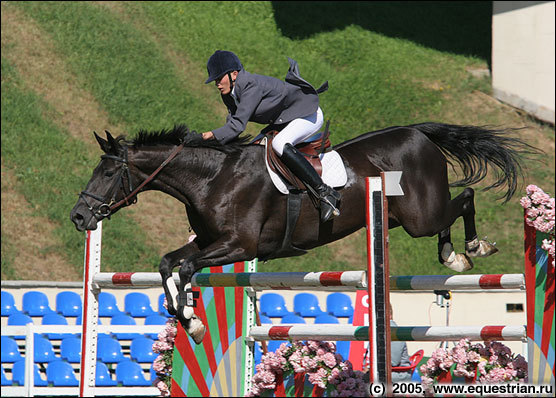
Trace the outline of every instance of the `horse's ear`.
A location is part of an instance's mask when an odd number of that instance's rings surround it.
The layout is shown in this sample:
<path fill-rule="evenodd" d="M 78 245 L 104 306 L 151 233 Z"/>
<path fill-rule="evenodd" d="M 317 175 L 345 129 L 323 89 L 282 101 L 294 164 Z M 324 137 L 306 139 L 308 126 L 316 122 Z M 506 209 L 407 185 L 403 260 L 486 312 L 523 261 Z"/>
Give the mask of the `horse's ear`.
<path fill-rule="evenodd" d="M 120 152 L 119 151 L 121 148 L 120 144 L 114 138 L 109 131 L 105 130 L 106 136 L 107 134 L 108 143 L 112 153 L 116 155 Z"/>
<path fill-rule="evenodd" d="M 94 131 L 94 135 L 102 150 L 106 153 L 108 153 L 110 150 L 110 146 L 107 140 L 106 140 L 102 138 L 95 132 Z"/>

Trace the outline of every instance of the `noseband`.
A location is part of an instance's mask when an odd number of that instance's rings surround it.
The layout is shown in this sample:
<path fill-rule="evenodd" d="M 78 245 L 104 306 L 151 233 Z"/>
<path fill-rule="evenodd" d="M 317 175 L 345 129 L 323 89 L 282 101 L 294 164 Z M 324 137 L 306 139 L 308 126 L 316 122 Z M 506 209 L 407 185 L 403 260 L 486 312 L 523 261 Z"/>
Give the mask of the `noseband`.
<path fill-rule="evenodd" d="M 137 199 L 137 195 L 143 187 L 155 178 L 155 177 L 184 147 L 183 141 L 158 168 L 144 181 L 136 188 L 133 190 L 131 176 L 128 165 L 128 147 L 123 145 L 124 151 L 123 157 L 107 154 L 101 156 L 102 159 L 111 159 L 123 163 L 118 173 L 118 177 L 114 181 L 107 194 L 113 193 L 109 203 L 103 198 L 91 192 L 83 191 L 78 196 L 83 199 L 88 209 L 92 212 L 94 217 L 99 221 L 106 217 L 109 218 L 112 213 L 124 204 L 128 205 L 136 203 Z M 125 196 L 122 200 L 116 202 L 117 186 L 121 186 L 124 192 Z M 90 197 L 102 203 L 95 209 L 87 202 L 86 197 Z M 128 182 L 128 193 L 126 193 L 126 186 L 123 179 L 124 171 Z"/>

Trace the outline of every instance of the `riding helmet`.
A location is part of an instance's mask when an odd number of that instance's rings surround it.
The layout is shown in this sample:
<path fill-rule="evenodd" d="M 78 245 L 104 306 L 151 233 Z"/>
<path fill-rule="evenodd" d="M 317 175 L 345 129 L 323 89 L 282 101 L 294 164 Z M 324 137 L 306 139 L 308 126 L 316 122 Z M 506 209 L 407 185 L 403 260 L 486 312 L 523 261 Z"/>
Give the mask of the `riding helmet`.
<path fill-rule="evenodd" d="M 227 73 L 234 71 L 238 71 L 243 68 L 241 63 L 238 57 L 234 53 L 229 51 L 217 50 L 209 59 L 207 63 L 208 78 L 205 82 L 205 84 L 209 83 L 223 76 Z"/>

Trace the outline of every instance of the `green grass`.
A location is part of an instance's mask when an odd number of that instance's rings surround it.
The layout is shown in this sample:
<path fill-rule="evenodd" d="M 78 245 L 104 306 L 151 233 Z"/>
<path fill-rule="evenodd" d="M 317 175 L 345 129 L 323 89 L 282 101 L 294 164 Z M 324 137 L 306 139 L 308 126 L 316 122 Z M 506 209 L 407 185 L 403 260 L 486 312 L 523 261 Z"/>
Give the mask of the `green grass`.
<path fill-rule="evenodd" d="M 118 4 L 128 18 L 123 18 L 110 8 L 82 2 L 18 2 L 13 4 L 34 20 L 52 39 L 66 66 L 76 78 L 80 87 L 90 93 L 109 116 L 109 122 L 125 129 L 114 133 L 135 134 L 139 129 L 158 130 L 183 122 L 200 132 L 223 124 L 200 91 L 186 89 L 182 79 L 191 79 L 189 71 L 177 70 L 158 43 L 143 26 L 148 26 L 186 56 L 195 70 L 194 77 L 204 73 L 206 59 L 217 49 L 236 51 L 248 71 L 285 78 L 288 56 L 298 60 L 302 77 L 317 86 L 327 79 L 331 88 L 320 98 L 325 117 L 331 120 L 332 142 L 336 144 L 365 132 L 390 126 L 432 121 L 463 124 L 470 119 L 469 107 L 461 106 L 473 90 L 490 91 L 490 80 L 473 78 L 465 69 L 471 67 L 485 67 L 489 60 L 489 31 L 484 22 L 491 2 L 451 3 L 453 8 L 426 3 L 401 9 L 399 4 L 344 2 L 337 4 L 297 4 L 299 11 L 292 14 L 286 2 L 126 2 Z M 56 232 L 63 244 L 58 250 L 79 268 L 82 261 L 83 239 L 68 221 L 69 211 L 75 202 L 75 194 L 84 188 L 98 157 L 53 124 L 49 106 L 19 83 L 16 72 L 2 59 L 2 155 L 5 166 L 15 171 L 21 191 L 38 213 L 47 217 L 58 225 Z M 522 211 L 518 204 L 519 195 L 504 207 L 494 200 L 495 194 L 477 192 L 476 201 L 478 233 L 498 241 L 501 252 L 492 258 L 476 260 L 477 272 L 522 272 Z M 102 255 L 115 271 L 148 269 L 158 262 L 139 227 L 123 212 L 104 223 L 107 246 Z M 365 267 L 365 235 L 360 232 L 342 242 L 342 250 L 325 247 L 316 249 L 306 256 L 269 261 L 260 271 L 274 271 L 360 269 Z M 433 274 L 448 273 L 436 260 L 436 237 L 412 239 L 399 227 L 391 232 L 391 266 L 393 274 Z M 527 183 L 535 183 L 549 191 L 554 187 L 553 154 L 549 154 L 551 167 L 527 162 Z M 453 243 L 460 252 L 463 248 L 463 225 L 458 219 L 452 230 Z M 11 263 L 10 243 L 3 244 L 2 265 Z M 480 124 L 500 121 L 499 115 L 483 113 Z M 420 19 L 423 25 L 407 25 L 413 19 Z M 554 140 L 553 132 L 546 128 L 547 136 Z M 98 126 L 82 126 L 91 131 Z M 213 99 L 219 99 L 215 89 Z"/>
<path fill-rule="evenodd" d="M 77 200 L 77 195 L 85 186 L 91 172 L 91 165 L 96 162 L 96 155 L 89 154 L 84 143 L 71 138 L 67 132 L 62 131 L 51 122 L 53 110 L 33 93 L 26 89 L 11 66 L 2 57 L 2 158 L 6 167 L 12 170 L 18 182 L 18 187 L 32 208 L 33 214 L 48 218 L 56 225 L 54 233 L 63 246 L 55 248 L 81 271 L 82 265 L 84 236 L 77 233 L 69 219 L 69 212 Z M 119 215 L 106 226 L 103 242 L 103 258 L 110 265 L 105 269 L 117 271 L 129 270 L 129 263 L 144 270 L 153 269 L 159 259 L 152 255 L 153 250 L 146 242 L 144 234 L 133 221 L 124 215 Z M 14 255 L 8 242 L 8 256 L 2 255 L 2 261 L 9 271 L 4 274 L 12 277 L 16 272 L 11 265 Z"/>

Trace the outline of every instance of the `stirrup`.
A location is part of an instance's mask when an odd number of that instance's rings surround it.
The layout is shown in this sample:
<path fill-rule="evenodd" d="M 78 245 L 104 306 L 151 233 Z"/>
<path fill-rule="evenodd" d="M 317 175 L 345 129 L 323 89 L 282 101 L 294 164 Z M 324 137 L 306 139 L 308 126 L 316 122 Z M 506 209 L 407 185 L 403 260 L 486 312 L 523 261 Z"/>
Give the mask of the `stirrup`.
<path fill-rule="evenodd" d="M 340 193 L 339 193 L 332 188 L 328 186 L 323 184 L 324 186 L 319 187 L 320 213 L 320 218 L 323 223 L 334 217 L 340 216 L 340 212 L 337 205 L 341 197 Z"/>

